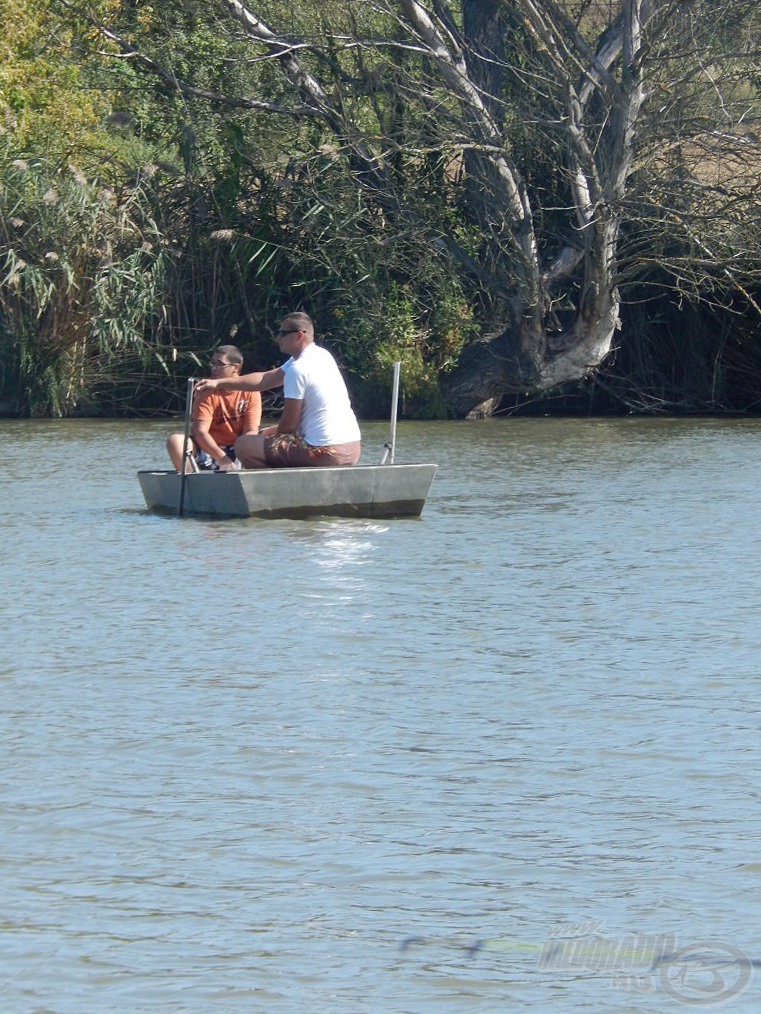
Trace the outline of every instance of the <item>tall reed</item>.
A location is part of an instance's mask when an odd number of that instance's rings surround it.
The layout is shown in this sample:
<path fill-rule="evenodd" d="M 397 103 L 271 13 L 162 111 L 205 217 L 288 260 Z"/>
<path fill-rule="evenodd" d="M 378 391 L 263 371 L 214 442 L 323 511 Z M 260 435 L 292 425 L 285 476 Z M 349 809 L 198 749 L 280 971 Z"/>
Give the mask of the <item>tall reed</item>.
<path fill-rule="evenodd" d="M 8 150 L 0 171 L 0 394 L 5 414 L 61 417 L 98 410 L 98 394 L 107 388 L 124 357 L 146 364 L 172 355 L 172 350 L 162 345 L 161 328 L 169 254 L 151 214 L 150 181 L 117 192 L 64 165 L 46 163 L 43 159 L 15 157 Z"/>

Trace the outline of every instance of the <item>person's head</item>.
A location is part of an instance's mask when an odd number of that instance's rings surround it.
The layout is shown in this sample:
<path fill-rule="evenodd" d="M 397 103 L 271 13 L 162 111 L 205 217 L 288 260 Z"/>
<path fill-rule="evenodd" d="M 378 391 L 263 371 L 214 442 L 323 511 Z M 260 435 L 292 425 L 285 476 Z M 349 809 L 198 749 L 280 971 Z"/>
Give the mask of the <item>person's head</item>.
<path fill-rule="evenodd" d="M 230 345 L 221 345 L 214 350 L 211 357 L 210 364 L 212 371 L 212 376 L 225 379 L 239 375 L 243 361 L 243 357 L 240 351 L 236 346 Z"/>
<path fill-rule="evenodd" d="M 309 344 L 314 341 L 314 324 L 309 315 L 300 311 L 287 314 L 281 319 L 280 326 L 275 338 L 282 353 L 291 356 L 298 355 Z"/>

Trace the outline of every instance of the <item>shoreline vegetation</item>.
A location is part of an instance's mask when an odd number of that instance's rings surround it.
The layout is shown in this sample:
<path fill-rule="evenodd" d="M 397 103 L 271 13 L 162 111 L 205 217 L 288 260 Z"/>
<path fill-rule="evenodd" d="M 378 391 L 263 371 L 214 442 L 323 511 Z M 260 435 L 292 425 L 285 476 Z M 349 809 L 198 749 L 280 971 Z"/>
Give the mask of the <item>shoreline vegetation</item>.
<path fill-rule="evenodd" d="M 140 6 L 120 0 L 82 5 L 58 0 L 0 0 L 5 30 L 0 49 L 0 417 L 163 417 L 182 413 L 186 377 L 203 376 L 210 351 L 221 342 L 240 346 L 248 369 L 266 369 L 279 363 L 271 327 L 285 311 L 304 307 L 344 371 L 359 417 L 368 420 L 387 417 L 394 361 L 402 361 L 401 418 L 430 419 L 525 415 L 753 415 L 761 413 L 761 127 L 759 116 L 761 12 L 751 0 L 547 2 L 381 0 L 374 5 L 279 2 L 211 5 L 192 0 Z"/>

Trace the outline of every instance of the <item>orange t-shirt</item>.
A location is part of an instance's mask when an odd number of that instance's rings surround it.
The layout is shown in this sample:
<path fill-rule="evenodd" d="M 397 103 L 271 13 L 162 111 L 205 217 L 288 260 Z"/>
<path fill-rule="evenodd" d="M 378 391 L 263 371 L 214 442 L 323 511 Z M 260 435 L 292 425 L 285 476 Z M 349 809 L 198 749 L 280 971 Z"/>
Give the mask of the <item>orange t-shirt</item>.
<path fill-rule="evenodd" d="M 227 392 L 212 392 L 202 396 L 194 407 L 193 414 L 193 422 L 209 421 L 209 434 L 215 442 L 221 446 L 232 446 L 240 435 L 247 432 L 257 432 L 261 414 L 261 396 L 259 392 L 229 391 Z"/>

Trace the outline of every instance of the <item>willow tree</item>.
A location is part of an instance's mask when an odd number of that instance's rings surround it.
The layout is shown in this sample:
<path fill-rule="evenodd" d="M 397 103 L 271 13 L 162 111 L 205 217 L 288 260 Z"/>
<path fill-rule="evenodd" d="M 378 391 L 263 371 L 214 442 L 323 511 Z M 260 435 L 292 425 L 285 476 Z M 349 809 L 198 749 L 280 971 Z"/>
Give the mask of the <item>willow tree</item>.
<path fill-rule="evenodd" d="M 149 33 L 128 31 L 113 12 L 130 4 L 64 5 L 91 18 L 122 58 L 132 59 L 190 101 L 225 105 L 245 115 L 288 122 L 295 137 L 305 123 L 315 150 L 341 161 L 366 206 L 374 211 L 363 224 L 392 244 L 414 235 L 456 270 L 474 305 L 480 330 L 445 381 L 449 408 L 455 415 L 488 415 L 508 392 L 540 393 L 598 370 L 614 346 L 620 323 L 622 273 L 634 277 L 631 257 L 622 272 L 622 235 L 634 213 L 658 225 L 660 241 L 670 229 L 682 242 L 701 243 L 701 271 L 735 278 L 732 250 L 716 255 L 691 226 L 693 207 L 673 190 L 680 214 L 661 204 L 665 192 L 652 182 L 660 175 L 675 180 L 685 161 L 674 152 L 694 151 L 711 137 L 709 161 L 721 159 L 727 139 L 758 149 L 758 138 L 746 128 L 756 103 L 757 82 L 745 73 L 752 61 L 754 5 L 744 0 L 605 0 L 461 0 L 358 0 L 351 4 L 221 0 L 206 5 L 187 1 L 174 5 L 214 24 L 242 69 L 236 89 L 214 87 L 208 71 L 201 82 L 188 59 L 170 64 Z M 410 200 L 399 165 L 414 167 L 436 158 L 453 199 L 445 213 L 432 214 L 418 190 Z M 731 54 L 720 28 L 733 19 L 738 29 Z M 713 96 L 700 107 L 701 87 Z M 688 101 L 689 117 L 680 112 L 683 97 Z"/>

